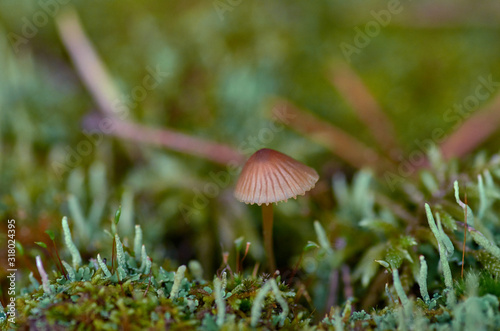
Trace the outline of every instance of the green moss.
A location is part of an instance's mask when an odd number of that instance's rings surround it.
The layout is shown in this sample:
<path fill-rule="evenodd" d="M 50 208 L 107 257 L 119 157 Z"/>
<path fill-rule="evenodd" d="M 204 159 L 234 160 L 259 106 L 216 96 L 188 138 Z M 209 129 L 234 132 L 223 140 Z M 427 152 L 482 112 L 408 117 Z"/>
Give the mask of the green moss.
<path fill-rule="evenodd" d="M 500 288 L 498 281 L 500 266 L 496 242 L 485 237 L 474 227 L 468 229 L 476 234 L 466 242 L 465 279 L 460 277 L 463 228 L 460 217 L 465 207 L 459 196 L 458 184 L 452 185 L 455 174 L 446 172 L 447 167 L 437 167 L 443 174 L 434 177 L 436 169 L 431 169 L 429 174 L 416 179 L 415 187 L 422 185 L 428 189 L 418 194 L 429 194 L 430 204 L 411 197 L 398 200 L 385 189 L 370 172 L 364 171 L 355 176 L 351 185 L 342 179 L 335 179 L 334 187 L 339 196 L 338 205 L 321 221 L 314 222 L 301 254 L 289 269 L 274 275 L 254 273 L 255 264 L 246 264 L 239 275 L 234 272 L 237 261 L 230 258 L 215 275 L 204 278 L 205 273 L 199 262 L 194 261 L 178 266 L 172 260 L 152 259 L 147 252 L 155 252 L 156 247 L 150 247 L 147 241 L 149 226 L 136 226 L 132 236 L 121 236 L 115 221 L 111 223 L 110 236 L 99 245 L 100 249 L 89 257 L 83 246 L 75 244 L 81 241 L 78 231 L 69 232 L 68 220 L 64 218 L 62 236 L 67 247 L 60 257 L 73 259 L 72 265 L 62 260 L 67 275 L 49 269 L 50 261 L 42 260 L 49 279 L 40 284 L 32 275 L 16 300 L 17 315 L 16 326 L 21 327 L 119 330 L 124 329 L 224 330 L 257 328 L 264 329 L 309 329 L 326 330 L 334 328 L 383 330 L 388 329 L 456 329 L 474 327 L 487 330 L 500 328 L 499 298 Z M 500 197 L 489 193 L 498 190 L 498 178 L 489 175 L 488 180 L 471 183 L 468 189 L 484 193 L 469 196 L 468 217 L 474 218 L 478 207 L 485 218 L 480 226 L 495 234 L 500 225 L 485 215 L 495 215 Z M 436 188 L 448 187 L 440 198 L 432 197 Z M 398 196 L 409 183 L 405 183 L 393 194 Z M 242 238 L 234 244 L 237 251 L 242 249 Z M 493 174 L 500 166 L 494 163 L 490 169 Z M 9 324 L 0 316 L 1 325 L 5 328 Z"/>

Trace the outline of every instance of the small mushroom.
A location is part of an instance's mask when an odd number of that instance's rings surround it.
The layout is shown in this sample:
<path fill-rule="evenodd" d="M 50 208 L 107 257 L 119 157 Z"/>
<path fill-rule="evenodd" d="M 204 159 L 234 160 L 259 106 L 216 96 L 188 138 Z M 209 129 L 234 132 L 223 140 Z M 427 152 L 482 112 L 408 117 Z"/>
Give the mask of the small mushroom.
<path fill-rule="evenodd" d="M 245 164 L 237 182 L 234 194 L 239 201 L 249 204 L 255 204 L 262 205 L 263 223 L 263 231 L 264 243 L 268 261 L 268 266 L 273 273 L 276 269 L 272 243 L 272 237 L 273 215 L 272 204 L 302 195 L 314 187 L 319 178 L 319 176 L 315 170 L 284 154 L 271 149 L 264 148 L 259 150 L 252 155 Z"/>

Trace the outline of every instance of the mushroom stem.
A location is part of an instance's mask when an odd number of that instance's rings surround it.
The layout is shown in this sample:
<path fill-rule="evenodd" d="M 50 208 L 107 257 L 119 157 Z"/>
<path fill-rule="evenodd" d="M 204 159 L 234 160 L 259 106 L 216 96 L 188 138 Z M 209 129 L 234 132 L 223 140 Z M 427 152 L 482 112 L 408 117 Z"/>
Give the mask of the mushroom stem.
<path fill-rule="evenodd" d="M 274 256 L 272 239 L 273 217 L 273 209 L 272 204 L 262 204 L 263 226 L 263 234 L 265 249 L 268 261 L 268 267 L 271 273 L 274 273 L 276 269 L 275 259 Z"/>

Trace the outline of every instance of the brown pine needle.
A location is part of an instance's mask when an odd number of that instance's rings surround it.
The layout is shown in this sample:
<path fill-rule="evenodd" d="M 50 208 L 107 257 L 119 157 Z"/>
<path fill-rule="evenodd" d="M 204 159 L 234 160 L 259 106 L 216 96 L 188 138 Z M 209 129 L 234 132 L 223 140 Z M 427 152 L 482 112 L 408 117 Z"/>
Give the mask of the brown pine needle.
<path fill-rule="evenodd" d="M 117 116 L 116 100 L 120 100 L 120 92 L 114 83 L 111 75 L 86 34 L 75 10 L 68 7 L 64 12 L 56 18 L 56 25 L 64 46 L 74 64 L 76 71 L 82 82 L 90 93 L 103 116 L 94 119 L 101 125 L 110 124 L 105 131 L 96 127 L 89 127 L 85 129 L 127 140 L 161 146 L 167 149 L 200 157 L 219 164 L 225 165 L 229 164 L 233 165 L 243 163 L 246 157 L 236 149 L 229 145 L 208 140 L 168 128 L 152 128 L 125 120 L 124 116 Z M 131 110 L 127 108 L 124 113 L 128 114 Z"/>
<path fill-rule="evenodd" d="M 370 167 L 381 172 L 392 169 L 392 164 L 385 158 L 359 140 L 353 135 L 334 125 L 326 122 L 307 111 L 299 108 L 290 101 L 285 99 L 277 99 L 274 101 L 273 114 L 280 121 L 289 127 L 306 136 L 312 140 L 328 149 L 334 154 L 347 163 L 357 168 Z"/>
<path fill-rule="evenodd" d="M 468 119 L 464 119 L 463 122 L 459 128 L 448 136 L 444 142 L 439 146 L 445 159 L 449 159 L 453 157 L 459 158 L 465 156 L 487 140 L 494 134 L 497 133 L 500 127 L 500 94 L 497 93 L 497 95 L 483 107 L 476 110 L 474 112 Z"/>
<path fill-rule="evenodd" d="M 394 128 L 389 118 L 384 112 L 372 94 L 359 75 L 348 65 L 337 63 L 330 72 L 330 80 L 332 84 L 339 92 L 355 112 L 357 116 L 365 125 L 371 133 L 377 143 L 386 151 L 399 152 L 399 147 L 395 137 L 396 136 Z"/>

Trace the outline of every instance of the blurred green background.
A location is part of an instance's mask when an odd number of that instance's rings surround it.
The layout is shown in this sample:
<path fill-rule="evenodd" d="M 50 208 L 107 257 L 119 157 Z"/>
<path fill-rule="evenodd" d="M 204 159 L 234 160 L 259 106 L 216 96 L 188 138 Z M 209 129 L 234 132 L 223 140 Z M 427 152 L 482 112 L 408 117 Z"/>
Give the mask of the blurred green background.
<path fill-rule="evenodd" d="M 104 234 L 119 204 L 126 209 L 118 231 L 130 240 L 134 224 L 142 225 L 148 249 L 156 261 L 166 259 L 182 265 L 191 259 L 199 259 L 209 273 L 221 264 L 223 251 L 229 251 L 233 259 L 234 240 L 241 236 L 252 243 L 247 267 L 262 259 L 260 209 L 237 202 L 231 194 L 237 176 L 231 175 L 229 184 L 220 186 L 220 192 L 186 220 L 179 206 L 191 206 L 206 184 L 214 182 L 209 173 L 225 172 L 226 168 L 202 158 L 144 143 L 107 136 L 61 175 L 54 165 L 63 162 L 86 136 L 82 132 L 86 123 L 99 111 L 60 38 L 55 21 L 65 10 L 75 9 L 83 28 L 121 95 L 128 98 L 154 67 L 168 73 L 156 87 L 134 101 L 126 120 L 154 129 L 173 129 L 192 136 L 238 148 L 271 124 L 275 97 L 286 99 L 325 122 L 341 128 L 375 150 L 380 150 L 343 95 L 331 84 L 331 72 L 338 66 L 349 66 L 360 78 L 394 126 L 396 139 L 404 154 L 412 151 L 438 127 L 451 134 L 455 123 L 444 117 L 445 112 L 475 93 L 479 77 L 490 77 L 500 82 L 500 4 L 494 1 L 402 1 L 386 26 L 369 39 L 369 43 L 347 58 L 341 48 L 343 42 L 354 46 L 357 33 L 393 2 L 379 1 L 272 2 L 232 1 L 24 1 L 2 0 L 0 6 L 0 215 L 3 230 L 6 219 L 13 218 L 17 221 L 16 239 L 25 247 L 28 257 L 19 262 L 33 271 L 33 256 L 42 252 L 33 242 L 48 240 L 45 230 L 59 231 L 62 215 L 68 215 L 79 246 L 87 259 L 103 248 L 111 253 L 111 239 Z M 292 267 L 306 242 L 314 238 L 313 219 L 328 223 L 333 219 L 331 208 L 336 203 L 331 192 L 331 178 L 337 171 L 351 175 L 355 170 L 327 148 L 288 127 L 265 143 L 259 142 L 254 146 L 277 149 L 317 169 L 321 178 L 316 190 L 306 196 L 276 207 L 275 248 L 279 267 Z M 482 147 L 498 152 L 497 134 Z M 79 212 L 88 226 L 86 231 L 74 224 Z M 492 94 L 473 110 L 479 109 L 494 98 Z"/>

